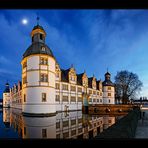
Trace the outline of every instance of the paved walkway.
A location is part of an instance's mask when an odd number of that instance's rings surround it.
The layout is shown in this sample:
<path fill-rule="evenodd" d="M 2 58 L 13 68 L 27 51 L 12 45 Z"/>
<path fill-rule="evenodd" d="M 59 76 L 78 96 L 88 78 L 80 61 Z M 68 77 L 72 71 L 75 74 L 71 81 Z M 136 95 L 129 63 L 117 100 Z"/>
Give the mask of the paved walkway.
<path fill-rule="evenodd" d="M 142 118 L 138 121 L 137 130 L 136 128 L 135 138 L 140 138 L 138 139 L 144 138 L 148 138 L 148 108 L 142 108 L 142 111 L 141 116 Z"/>

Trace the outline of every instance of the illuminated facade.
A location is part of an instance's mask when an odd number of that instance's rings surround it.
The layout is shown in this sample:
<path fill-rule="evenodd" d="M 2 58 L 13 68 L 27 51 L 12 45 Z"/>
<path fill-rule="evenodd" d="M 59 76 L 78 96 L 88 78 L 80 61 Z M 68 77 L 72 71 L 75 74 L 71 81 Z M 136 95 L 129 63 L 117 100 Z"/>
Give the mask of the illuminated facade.
<path fill-rule="evenodd" d="M 21 60 L 22 68 L 22 82 L 18 82 L 18 85 L 15 84 L 10 90 L 9 96 L 10 100 L 10 107 L 22 109 L 23 114 L 37 115 L 41 115 L 56 114 L 56 112 L 64 111 L 68 111 L 81 110 L 84 102 L 84 99 L 87 95 L 87 100 L 89 104 L 115 104 L 114 89 L 114 85 L 110 79 L 111 74 L 107 72 L 105 75 L 105 81 L 97 80 L 95 76 L 88 78 L 86 72 L 80 73 L 82 74 L 77 74 L 75 69 L 72 65 L 71 68 L 65 70 L 60 67 L 56 59 L 51 50 L 45 43 L 46 33 L 42 26 L 37 24 L 33 29 L 31 33 L 32 43 L 28 48 L 23 55 L 22 62 Z M 2 100 L 5 100 L 5 94 Z"/>
<path fill-rule="evenodd" d="M 29 138 L 33 139 L 37 138 L 38 139 L 47 139 L 45 138 L 54 139 L 67 139 L 71 138 L 75 139 L 79 138 L 82 139 L 86 139 L 94 137 L 100 133 L 105 129 L 109 127 L 115 123 L 116 117 L 104 116 L 106 117 L 95 116 L 91 116 L 86 114 L 82 114 L 82 112 L 80 111 L 68 112 L 69 113 L 65 112 L 58 113 L 54 116 L 46 117 L 33 117 L 24 116 L 21 114 L 21 110 L 4 108 L 3 111 L 3 122 L 5 126 L 5 128 L 12 128 L 16 131 L 18 132 L 19 137 L 25 139 Z"/>

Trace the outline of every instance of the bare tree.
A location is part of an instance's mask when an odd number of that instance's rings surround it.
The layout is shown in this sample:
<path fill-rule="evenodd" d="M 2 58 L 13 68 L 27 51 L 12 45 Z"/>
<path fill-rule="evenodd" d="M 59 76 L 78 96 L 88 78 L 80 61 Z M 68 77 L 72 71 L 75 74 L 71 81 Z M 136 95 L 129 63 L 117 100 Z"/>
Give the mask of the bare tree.
<path fill-rule="evenodd" d="M 135 98 L 138 92 L 140 91 L 143 84 L 142 83 L 139 79 L 137 75 L 138 74 L 131 73 L 133 72 L 129 72 L 126 70 L 118 72 L 117 71 L 117 75 L 115 77 L 115 83 L 116 97 L 122 99 L 122 103 L 124 104 L 128 104 L 126 103 L 131 99 Z"/>

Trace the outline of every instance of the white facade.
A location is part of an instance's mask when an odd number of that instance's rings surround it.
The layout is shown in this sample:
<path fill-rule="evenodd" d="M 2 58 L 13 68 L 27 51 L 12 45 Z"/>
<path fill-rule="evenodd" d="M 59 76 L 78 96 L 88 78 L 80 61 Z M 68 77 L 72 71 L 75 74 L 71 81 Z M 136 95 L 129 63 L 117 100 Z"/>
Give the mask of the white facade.
<path fill-rule="evenodd" d="M 95 76 L 88 78 L 85 72 L 80 74 L 76 74 L 76 71 L 73 66 L 66 70 L 61 69 L 54 56 L 51 50 L 45 43 L 46 32 L 44 30 L 41 26 L 37 25 L 33 29 L 31 33 L 32 43 L 23 55 L 22 63 L 22 82 L 10 89 L 10 94 L 4 93 L 3 96 L 4 106 L 8 106 L 9 103 L 11 107 L 21 109 L 24 114 L 42 115 L 49 114 L 55 114 L 56 112 L 67 111 L 81 110 L 84 102 L 84 96 L 87 96 L 87 100 L 90 105 L 99 104 L 115 104 L 114 90 L 114 86 L 110 79 L 110 74 L 108 73 L 105 74 L 105 80 L 102 84 L 102 81 L 95 78 Z M 108 84 L 106 87 L 106 82 Z M 8 101 L 10 97 L 10 102 Z"/>
<path fill-rule="evenodd" d="M 35 55 L 27 57 L 22 61 L 22 65 L 25 63 L 23 62 L 27 62 L 27 66 L 23 69 L 22 80 L 25 76 L 26 78 L 26 83 L 23 83 L 22 86 L 22 96 L 24 97 L 23 101 L 22 110 L 23 113 L 36 114 L 43 114 L 56 113 L 55 100 L 55 59 L 49 56 L 39 54 L 41 55 Z M 40 77 L 41 74 L 46 74 L 48 77 L 48 82 L 41 82 Z M 47 58 L 48 60 L 48 64 L 46 65 L 41 65 L 40 62 L 40 58 Z M 42 96 L 43 92 L 46 96 L 45 101 L 42 100 Z"/>
<path fill-rule="evenodd" d="M 3 94 L 3 107 L 10 107 L 10 93 L 8 92 L 4 93 Z"/>
<path fill-rule="evenodd" d="M 114 87 L 110 86 L 104 86 L 103 89 L 103 104 L 115 104 L 115 92 Z"/>

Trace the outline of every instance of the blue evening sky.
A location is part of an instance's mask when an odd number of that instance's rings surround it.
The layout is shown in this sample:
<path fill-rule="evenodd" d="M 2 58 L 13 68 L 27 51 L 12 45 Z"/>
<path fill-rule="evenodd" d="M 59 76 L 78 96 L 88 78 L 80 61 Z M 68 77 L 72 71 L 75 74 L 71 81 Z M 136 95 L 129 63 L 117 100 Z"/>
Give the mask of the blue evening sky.
<path fill-rule="evenodd" d="M 141 94 L 138 96 L 148 96 L 148 32 L 148 10 L 111 10 L 98 10 L 84 10 L 86 9 L 78 10 L 61 10 L 63 9 L 55 10 L 54 9 L 48 10 L 15 10 L 0 10 L 0 81 L 0 98 L 2 98 L 2 94 L 6 81 L 9 82 L 11 87 L 21 79 L 21 65 L 22 55 L 31 43 L 30 33 L 32 29 L 36 24 L 37 13 L 40 17 L 40 25 L 42 25 L 47 34 L 46 43 L 52 50 L 61 68 L 67 69 L 73 64 L 77 72 L 80 73 L 86 70 L 88 77 L 95 75 L 96 78 L 104 80 L 104 75 L 108 67 L 109 73 L 110 71 L 112 80 L 114 83 L 114 78 L 118 71 L 127 70 L 137 74 L 143 83 Z M 23 25 L 22 21 L 25 17 L 28 21 L 28 25 Z"/>

